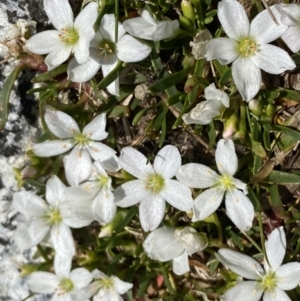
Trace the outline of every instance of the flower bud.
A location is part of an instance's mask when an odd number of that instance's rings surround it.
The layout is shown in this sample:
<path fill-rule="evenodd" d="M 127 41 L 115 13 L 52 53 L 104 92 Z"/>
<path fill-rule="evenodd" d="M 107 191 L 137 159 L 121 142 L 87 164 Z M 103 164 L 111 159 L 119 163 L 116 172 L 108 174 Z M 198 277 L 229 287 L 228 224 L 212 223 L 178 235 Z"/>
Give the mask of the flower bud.
<path fill-rule="evenodd" d="M 249 101 L 249 107 L 250 111 L 254 113 L 254 114 L 258 116 L 262 116 L 264 113 L 264 106 L 262 102 L 255 99 L 253 99 Z"/>
<path fill-rule="evenodd" d="M 188 19 L 192 21 L 194 24 L 195 20 L 195 14 L 194 9 L 190 1 L 188 0 L 182 0 L 181 4 L 181 8 L 184 16 Z"/>
<path fill-rule="evenodd" d="M 236 133 L 237 129 L 238 121 L 239 121 L 237 116 L 236 113 L 234 113 L 225 121 L 223 133 L 222 135 L 224 139 L 226 139 L 230 138 Z"/>

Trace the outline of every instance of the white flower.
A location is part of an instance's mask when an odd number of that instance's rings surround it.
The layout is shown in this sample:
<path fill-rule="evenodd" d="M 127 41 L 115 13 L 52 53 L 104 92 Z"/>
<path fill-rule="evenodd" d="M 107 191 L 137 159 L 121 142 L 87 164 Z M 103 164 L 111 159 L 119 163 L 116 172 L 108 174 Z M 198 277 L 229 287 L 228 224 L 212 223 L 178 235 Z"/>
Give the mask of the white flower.
<path fill-rule="evenodd" d="M 166 205 L 166 201 L 174 207 L 182 211 L 187 211 L 191 210 L 193 203 L 190 189 L 185 185 L 176 180 L 172 180 L 181 165 L 181 157 L 179 152 L 175 146 L 167 145 L 159 151 L 155 158 L 153 166 L 148 162 L 146 157 L 138 151 L 130 147 L 123 148 L 119 161 L 122 168 L 139 179 L 130 181 L 120 186 L 114 191 L 115 201 L 116 205 L 122 207 L 128 207 L 136 204 L 140 202 L 139 209 L 139 215 L 142 228 L 146 231 L 152 231 L 157 228 L 163 219 Z"/>
<path fill-rule="evenodd" d="M 67 189 L 67 198 L 72 200 L 74 214 L 79 218 L 92 221 L 96 220 L 102 223 L 106 224 L 111 222 L 115 216 L 117 207 L 114 202 L 114 196 L 112 192 L 111 184 L 112 180 L 107 174 L 100 162 L 95 162 L 90 176 L 87 182 L 80 184 L 79 187 L 71 187 Z"/>
<path fill-rule="evenodd" d="M 220 249 L 218 252 L 218 259 L 231 270 L 242 277 L 251 280 L 249 281 L 243 281 L 227 291 L 224 296 L 224 301 L 238 301 L 242 300 L 253 301 L 259 301 L 264 293 L 263 300 L 266 301 L 292 301 L 284 291 L 286 290 L 290 290 L 298 286 L 300 279 L 300 263 L 296 262 L 292 262 L 282 265 L 282 263 L 286 249 L 286 239 L 282 226 L 272 231 L 266 243 L 266 250 L 268 261 L 264 259 L 264 270 L 257 261 L 248 256 L 229 249 Z"/>
<path fill-rule="evenodd" d="M 94 294 L 93 301 L 123 301 L 123 298 L 120 296 L 132 288 L 133 284 L 121 280 L 116 276 L 108 277 L 102 272 L 96 269 L 92 272 L 93 278 L 97 280 L 86 287 L 86 288 L 81 290 L 81 293 L 77 293 L 77 295 L 74 301 L 80 301 L 85 300 L 91 298 Z"/>
<path fill-rule="evenodd" d="M 84 82 L 89 80 L 94 77 L 100 68 L 102 69 L 103 77 L 107 76 L 116 66 L 118 62 L 118 60 L 130 63 L 140 61 L 146 58 L 151 51 L 151 48 L 143 44 L 131 36 L 126 34 L 122 24 L 119 22 L 118 29 L 118 41 L 115 40 L 115 18 L 113 14 L 105 14 L 102 19 L 99 30 L 96 34 L 94 39 L 91 41 L 90 56 L 87 62 L 82 65 L 76 58 L 72 59 L 68 67 L 68 78 L 74 82 Z M 119 80 L 117 79 L 106 88 L 112 95 L 119 95 Z"/>
<path fill-rule="evenodd" d="M 18 211 L 24 215 L 27 220 L 25 224 L 18 228 L 14 239 L 19 248 L 23 250 L 28 249 L 40 243 L 50 231 L 51 237 L 55 251 L 62 256 L 69 256 L 71 257 L 75 255 L 75 245 L 70 227 L 75 228 L 80 228 L 88 225 L 91 221 L 85 221 L 77 218 L 72 214 L 70 205 L 66 199 L 65 192 L 66 186 L 62 183 L 58 177 L 54 176 L 47 181 L 46 188 L 46 195 L 45 195 L 47 202 L 32 192 L 23 191 L 14 194 L 13 205 Z"/>
<path fill-rule="evenodd" d="M 193 163 L 187 164 L 180 167 L 176 175 L 179 180 L 190 187 L 203 189 L 206 188 L 211 187 L 200 194 L 194 201 L 194 212 L 193 221 L 203 220 L 217 210 L 221 203 L 225 193 L 225 202 L 227 214 L 236 226 L 242 231 L 247 230 L 251 227 L 254 216 L 254 209 L 252 203 L 245 194 L 247 194 L 246 184 L 235 178 L 232 176 L 236 173 L 238 166 L 238 159 L 235 150 L 233 141 L 221 139 L 218 143 L 215 155 L 218 169 L 221 174 L 220 176 L 214 171 L 205 165 Z M 243 190 L 242 193 L 239 189 Z"/>
<path fill-rule="evenodd" d="M 53 25 L 58 30 L 50 30 L 39 33 L 35 35 L 28 40 L 26 45 L 29 51 L 38 54 L 45 54 L 49 53 L 45 59 L 45 63 L 47 64 L 49 70 L 53 69 L 67 60 L 71 53 L 74 53 L 76 60 L 80 63 L 84 63 L 88 60 L 89 54 L 89 45 L 95 34 L 93 27 L 97 17 L 97 4 L 93 2 L 87 5 L 80 13 L 73 22 L 73 13 L 70 5 L 67 0 L 43 0 L 44 6 L 47 15 Z"/>
<path fill-rule="evenodd" d="M 32 292 L 44 294 L 54 294 L 51 300 L 56 301 L 75 301 L 77 296 L 80 296 L 80 290 L 86 287 L 93 279 L 93 278 L 90 272 L 84 268 L 77 268 L 71 271 L 71 258 L 60 257 L 56 257 L 54 261 L 54 266 L 55 274 L 47 272 L 34 272 L 26 278 L 26 282 L 29 288 Z M 87 299 L 81 299 L 81 301 L 87 301 Z"/>
<path fill-rule="evenodd" d="M 188 256 L 191 256 L 195 252 L 203 250 L 207 245 L 207 239 L 199 235 L 196 230 L 190 227 L 186 227 L 182 230 L 168 227 L 162 227 L 155 230 L 149 234 L 143 244 L 143 247 L 147 255 L 152 259 L 158 260 L 162 262 L 173 260 L 173 269 L 174 273 L 178 275 L 182 275 L 190 270 L 188 259 Z"/>
<path fill-rule="evenodd" d="M 289 26 L 287 30 L 285 32 L 281 37 L 281 38 L 293 52 L 298 52 L 300 49 L 300 8 L 298 4 L 292 4 L 284 5 L 286 4 L 281 4 L 279 5 L 275 5 L 276 8 L 281 15 L 280 20 L 284 25 Z"/>
<path fill-rule="evenodd" d="M 132 35 L 139 38 L 154 41 L 158 41 L 170 38 L 175 36 L 179 29 L 179 20 L 167 21 L 159 21 L 153 18 L 147 10 L 144 10 L 141 15 L 142 16 L 126 20 L 123 24 L 125 30 Z"/>
<path fill-rule="evenodd" d="M 283 24 L 277 25 L 272 19 L 268 11 L 264 10 L 256 16 L 250 25 L 246 12 L 240 3 L 235 0 L 224 0 L 218 3 L 218 17 L 225 32 L 229 38 L 218 38 L 211 40 L 207 46 L 206 60 L 218 59 L 222 65 L 232 63 L 232 76 L 238 90 L 247 102 L 254 97 L 260 89 L 261 81 L 261 73 L 260 69 L 272 74 L 279 74 L 287 70 L 292 70 L 296 66 L 294 62 L 286 52 L 278 47 L 268 44 L 281 36 L 286 31 L 287 27 Z M 276 18 L 279 19 L 279 14 L 274 7 L 270 7 Z"/>
<path fill-rule="evenodd" d="M 68 115 L 59 111 L 48 110 L 45 114 L 45 121 L 50 131 L 56 136 L 65 140 L 57 140 L 47 141 L 34 145 L 33 150 L 36 155 L 42 157 L 46 157 L 55 156 L 66 152 L 73 148 L 70 154 L 64 158 L 64 162 L 66 177 L 70 185 L 75 186 L 89 177 L 92 169 L 92 163 L 91 156 L 94 160 L 98 160 L 104 165 L 106 169 L 113 172 L 119 170 L 118 160 L 113 149 L 102 143 L 95 141 L 100 141 L 106 138 L 108 134 L 105 130 L 106 122 L 106 118 L 105 114 L 99 115 L 84 127 L 83 131 L 81 132 L 78 125 L 74 119 Z"/>
<path fill-rule="evenodd" d="M 204 91 L 206 100 L 196 105 L 196 107 L 186 114 L 182 116 L 183 121 L 187 124 L 197 124 L 206 125 L 212 122 L 213 119 L 221 114 L 225 107 L 229 107 L 229 98 L 227 94 L 220 90 L 216 88 L 214 83 L 210 84 Z"/>

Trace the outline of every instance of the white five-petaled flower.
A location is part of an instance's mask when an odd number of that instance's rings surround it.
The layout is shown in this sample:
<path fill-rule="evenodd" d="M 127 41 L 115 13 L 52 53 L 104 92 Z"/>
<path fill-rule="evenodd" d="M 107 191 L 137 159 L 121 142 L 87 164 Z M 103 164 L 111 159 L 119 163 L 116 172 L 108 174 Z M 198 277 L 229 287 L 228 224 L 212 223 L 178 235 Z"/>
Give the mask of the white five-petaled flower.
<path fill-rule="evenodd" d="M 174 207 L 182 211 L 189 211 L 193 206 L 193 201 L 190 189 L 185 185 L 176 180 L 172 179 L 181 165 L 181 157 L 177 148 L 168 144 L 159 151 L 155 158 L 153 166 L 148 161 L 146 157 L 138 151 L 130 147 L 123 148 L 119 161 L 122 168 L 139 179 L 130 181 L 118 187 L 114 192 L 115 202 L 118 207 L 128 207 L 140 203 L 139 208 L 139 215 L 142 228 L 146 231 L 152 231 L 157 228 L 163 219 L 165 213 L 166 201 Z"/>
<path fill-rule="evenodd" d="M 112 180 L 107 174 L 100 162 L 95 162 L 93 166 L 91 174 L 87 181 L 79 185 L 79 187 L 73 187 L 67 188 L 66 194 L 68 199 L 72 200 L 74 214 L 79 218 L 92 221 L 96 220 L 102 223 L 106 224 L 111 222 L 115 216 L 117 207 L 114 202 L 114 196 L 112 192 L 112 188 L 111 184 Z"/>
<path fill-rule="evenodd" d="M 284 25 L 288 26 L 288 28 L 285 33 L 280 37 L 293 52 L 298 52 L 300 49 L 300 8 L 298 4 L 281 4 L 277 5 L 276 3 L 275 8 L 279 11 L 280 15 L 280 20 Z"/>
<path fill-rule="evenodd" d="M 268 260 L 264 259 L 264 268 L 255 260 L 248 256 L 229 249 L 219 249 L 217 257 L 222 263 L 234 272 L 244 278 L 249 279 L 249 281 L 242 281 L 226 292 L 223 301 L 238 301 L 242 300 L 253 301 L 259 301 L 264 293 L 263 300 L 266 301 L 291 301 L 291 300 L 284 290 L 290 290 L 298 286 L 300 279 L 300 263 L 296 262 L 292 262 L 282 265 L 286 249 L 286 240 L 283 226 L 272 231 L 266 243 L 266 254 Z"/>
<path fill-rule="evenodd" d="M 39 272 L 34 272 L 27 277 L 26 280 L 27 285 L 32 292 L 44 294 L 53 294 L 51 301 L 74 301 L 81 296 L 81 291 L 79 291 L 89 285 L 93 278 L 90 272 L 84 268 L 77 268 L 71 271 L 71 258 L 60 257 L 56 257 L 54 261 L 54 266 L 55 274 L 47 272 L 37 271 Z M 87 299 L 80 299 L 80 301 L 87 301 Z"/>
<path fill-rule="evenodd" d="M 85 82 L 93 78 L 101 67 L 104 78 L 106 76 L 116 67 L 118 60 L 130 63 L 140 61 L 146 58 L 151 53 L 151 48 L 143 44 L 129 35 L 127 35 L 121 23 L 118 26 L 118 40 L 115 39 L 115 18 L 113 14 L 105 14 L 102 19 L 99 30 L 96 34 L 94 39 L 91 41 L 90 56 L 86 63 L 82 64 L 75 58 L 72 59 L 68 67 L 68 78 L 74 82 Z M 119 80 L 117 79 L 106 88 L 112 95 L 119 95 Z"/>
<path fill-rule="evenodd" d="M 222 65 L 232 63 L 232 77 L 237 88 L 244 100 L 249 101 L 256 95 L 260 88 L 261 82 L 261 69 L 272 74 L 279 74 L 287 70 L 292 70 L 296 65 L 287 52 L 278 47 L 268 44 L 280 37 L 286 30 L 288 26 L 281 24 L 277 25 L 272 19 L 268 11 L 264 10 L 256 16 L 250 24 L 245 10 L 239 2 L 235 0 L 222 0 L 218 5 L 218 17 L 225 32 L 229 38 L 218 38 L 211 40 L 207 46 L 207 52 L 205 56 L 207 60 L 218 59 Z M 279 14 L 274 7 L 269 7 L 279 21 Z"/>
<path fill-rule="evenodd" d="M 73 53 L 77 61 L 82 64 L 88 60 L 90 42 L 95 35 L 93 27 L 98 14 L 97 9 L 97 4 L 93 2 L 87 5 L 80 13 L 74 21 L 72 9 L 68 1 L 66 0 L 43 0 L 44 8 L 47 15 L 53 25 L 58 30 L 50 30 L 39 33 L 35 35 L 28 40 L 26 45 L 29 51 L 38 54 L 48 54 L 45 60 L 49 70 L 50 70 L 58 66 L 68 59 L 71 53 Z"/>
<path fill-rule="evenodd" d="M 54 176 L 47 181 L 46 188 L 46 193 L 45 197 L 47 202 L 32 192 L 22 191 L 14 194 L 13 204 L 16 209 L 26 217 L 27 221 L 24 225 L 20 226 L 17 231 L 14 239 L 19 248 L 23 250 L 28 249 L 40 243 L 50 231 L 53 245 L 56 253 L 62 256 L 67 256 L 71 257 L 75 255 L 75 246 L 74 241 L 70 227 L 75 228 L 80 228 L 88 225 L 91 221 L 86 221 L 76 218 L 72 213 L 70 204 L 66 199 L 65 193 L 66 187 L 60 180 L 58 177 Z"/>
<path fill-rule="evenodd" d="M 216 88 L 214 83 L 213 83 L 204 89 L 206 101 L 200 103 L 193 109 L 188 113 L 182 116 L 183 121 L 187 124 L 198 124 L 205 125 L 211 123 L 213 119 L 221 114 L 225 107 L 229 108 L 229 98 L 227 94 L 220 90 Z"/>
<path fill-rule="evenodd" d="M 205 236 L 198 234 L 196 230 L 190 227 L 186 227 L 183 229 L 179 229 L 167 227 L 162 227 L 155 230 L 149 234 L 143 244 L 143 247 L 147 255 L 151 258 L 163 262 L 173 260 L 173 272 L 178 275 L 182 275 L 190 270 L 188 259 L 188 256 L 191 256 L 195 252 L 203 250 L 207 245 L 207 240 Z"/>
<path fill-rule="evenodd" d="M 225 193 L 225 201 L 227 214 L 236 226 L 242 231 L 247 230 L 251 227 L 254 216 L 254 209 L 252 204 L 246 195 L 247 191 L 246 184 L 235 178 L 232 176 L 236 173 L 238 166 L 238 159 L 235 150 L 234 144 L 232 140 L 228 140 L 220 139 L 217 145 L 215 156 L 218 169 L 221 174 L 220 176 L 214 171 L 205 165 L 193 163 L 186 164 L 179 168 L 176 177 L 183 183 L 190 187 L 203 189 L 210 187 L 210 188 L 201 193 L 194 201 L 194 210 L 193 221 L 203 220 L 217 210 L 221 203 Z M 243 190 L 242 193 L 239 189 Z"/>
<path fill-rule="evenodd" d="M 141 15 L 142 16 L 126 20 L 123 24 L 124 27 L 127 32 L 136 37 L 147 40 L 158 41 L 174 37 L 179 30 L 179 20 L 167 21 L 159 21 L 153 18 L 147 10 L 144 10 Z"/>
<path fill-rule="evenodd" d="M 92 169 L 92 163 L 91 156 L 94 160 L 98 160 L 104 165 L 106 169 L 113 172 L 119 170 L 118 160 L 113 149 L 102 143 L 95 141 L 100 141 L 106 138 L 108 134 L 105 130 L 106 122 L 106 118 L 105 114 L 102 114 L 93 119 L 90 123 L 85 126 L 82 132 L 80 130 L 78 125 L 74 119 L 68 115 L 62 112 L 49 109 L 45 114 L 45 121 L 50 131 L 56 136 L 65 140 L 57 140 L 47 141 L 34 145 L 33 150 L 36 155 L 42 157 L 46 157 L 55 156 L 66 152 L 73 148 L 73 149 L 69 155 L 65 156 L 64 162 L 66 177 L 70 185 L 76 186 L 89 177 Z"/>
<path fill-rule="evenodd" d="M 81 290 L 81 293 L 78 293 L 74 301 L 80 301 L 85 300 L 91 298 L 94 294 L 93 301 L 123 301 L 122 294 L 124 294 L 133 287 L 132 283 L 125 282 L 120 279 L 116 276 L 108 277 L 102 272 L 96 269 L 92 271 L 92 275 L 95 281 L 93 282 L 84 289 Z"/>

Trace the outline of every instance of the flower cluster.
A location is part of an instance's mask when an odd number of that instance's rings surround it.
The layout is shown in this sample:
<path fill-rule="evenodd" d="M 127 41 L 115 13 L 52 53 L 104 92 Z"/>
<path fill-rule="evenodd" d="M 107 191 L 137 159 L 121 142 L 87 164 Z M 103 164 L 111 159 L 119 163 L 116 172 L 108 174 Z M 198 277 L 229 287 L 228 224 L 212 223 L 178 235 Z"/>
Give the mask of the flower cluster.
<path fill-rule="evenodd" d="M 271 74 L 279 74 L 295 68 L 296 64 L 286 51 L 270 43 L 281 37 L 292 52 L 300 50 L 299 29 L 300 9 L 298 5 L 277 4 L 258 13 L 250 23 L 244 7 L 236 0 L 219 0 L 217 15 L 226 37 L 221 37 L 221 30 L 213 37 L 205 26 L 216 11 L 212 11 L 204 18 L 200 1 L 184 0 L 181 5 L 180 21 L 163 18 L 157 13 L 151 14 L 148 10 L 138 11 L 142 16 L 132 18 L 125 5 L 126 18 L 119 22 L 107 1 L 86 4 L 75 20 L 68 0 L 43 0 L 45 11 L 55 29 L 36 34 L 27 41 L 27 51 L 44 56 L 49 72 L 45 75 L 48 91 L 41 96 L 43 119 L 47 133 L 41 141 L 33 145 L 31 158 L 41 165 L 45 162 L 52 162 L 36 175 L 39 191 L 22 191 L 14 194 L 13 207 L 24 216 L 24 224 L 19 227 L 14 238 L 15 243 L 22 251 L 37 246 L 42 255 L 45 246 L 51 250 L 44 267 L 29 274 L 26 279 L 27 286 L 33 293 L 52 294 L 52 300 L 85 301 L 91 298 L 95 301 L 121 301 L 123 294 L 132 289 L 136 281 L 134 274 L 145 263 L 143 274 L 153 267 L 156 276 L 167 275 L 160 267 L 172 268 L 174 274 L 183 275 L 191 271 L 189 257 L 196 258 L 207 252 L 214 262 L 213 271 L 220 262 L 247 281 L 242 280 L 225 292 L 222 301 L 258 301 L 263 295 L 264 301 L 291 301 L 285 291 L 295 288 L 300 282 L 300 263 L 294 262 L 282 265 L 286 249 L 286 238 L 282 225 L 271 232 L 264 246 L 261 214 L 257 219 L 260 227 L 256 227 L 254 203 L 259 201 L 253 192 L 258 171 L 271 156 L 272 147 L 269 134 L 282 128 L 269 122 L 267 107 L 275 110 L 278 102 L 263 94 L 252 100 L 259 93 L 262 82 L 261 70 Z M 138 89 L 129 93 L 123 99 L 118 67 L 122 64 L 139 62 L 150 56 L 148 69 L 153 68 L 161 78 L 149 88 L 152 94 L 158 91 L 162 101 L 145 107 L 132 123 L 141 118 L 143 113 L 153 109 L 153 121 L 146 117 L 148 139 L 150 128 L 155 138 L 166 138 L 168 125 L 176 117 L 175 124 L 184 129 L 195 123 L 195 131 L 189 130 L 194 136 L 208 124 L 208 146 L 204 138 L 198 140 L 216 157 L 207 165 L 194 162 L 181 155 L 190 145 L 177 148 L 177 140 L 159 139 L 160 149 L 152 161 L 134 142 L 126 147 L 121 138 L 115 143 L 117 151 L 108 145 L 107 117 L 123 122 L 125 132 L 131 130 L 126 123 L 124 113 L 132 100 L 131 109 L 135 110 L 139 102 Z M 263 266 L 251 257 L 225 247 L 219 216 L 229 224 L 223 232 L 238 231 L 247 238 L 259 228 L 263 250 L 250 238 L 250 242 L 263 254 Z M 189 43 L 183 42 L 187 58 L 180 61 L 185 70 L 170 75 L 171 63 L 163 67 L 158 57 L 160 49 L 174 47 L 174 38 L 191 38 L 195 39 L 190 44 L 194 49 L 185 49 Z M 54 103 L 55 91 L 71 88 L 79 87 L 80 101 L 66 114 L 61 103 L 55 102 L 56 111 L 48 106 Z M 236 153 L 243 148 L 248 159 L 253 154 L 255 164 L 250 172 L 240 172 L 247 165 Z M 204 59 L 211 61 L 212 72 L 215 80 L 214 63 L 221 74 L 220 80 L 212 83 L 204 78 L 209 66 Z M 108 93 L 121 97 L 112 97 L 102 92 L 94 79 L 101 68 Z M 65 62 L 64 85 L 51 83 L 60 80 L 51 72 Z M 242 250 L 243 242 L 235 232 L 226 242 L 231 247 L 237 243 Z M 184 86 L 184 93 L 179 91 L 182 78 L 187 75 L 193 87 Z M 142 69 L 135 70 L 135 84 L 145 80 Z M 136 242 L 134 247 L 126 240 L 130 233 Z M 98 269 L 101 262 L 107 267 L 107 275 Z M 263 133 L 264 147 L 257 141 L 259 133 Z M 115 266 L 129 266 L 131 270 L 118 271 Z M 77 83 L 89 82 L 82 92 Z M 253 113 L 257 107 L 263 107 L 261 115 Z M 51 157 L 59 156 L 54 169 Z M 93 90 L 90 95 L 98 99 L 87 99 L 88 89 Z M 290 129 L 283 133 L 290 136 L 296 132 Z M 54 274 L 48 265 L 54 261 Z M 113 274 L 117 275 L 134 283 L 125 282 Z M 126 257 L 129 253 L 134 259 L 130 262 Z M 92 245 L 89 241 L 90 237 L 97 240 Z M 153 7 L 151 0 L 144 8 Z M 116 114 L 117 109 L 123 110 L 121 115 Z M 84 107 L 77 111 L 82 100 Z M 223 247 L 215 252 L 212 247 Z M 175 115 L 169 119 L 169 110 Z M 146 97 L 139 103 L 147 103 Z M 240 131 L 236 136 L 233 128 Z M 217 231 L 218 239 L 212 237 Z M 101 231 L 109 226 L 110 231 Z M 223 69 L 221 65 L 232 65 Z"/>

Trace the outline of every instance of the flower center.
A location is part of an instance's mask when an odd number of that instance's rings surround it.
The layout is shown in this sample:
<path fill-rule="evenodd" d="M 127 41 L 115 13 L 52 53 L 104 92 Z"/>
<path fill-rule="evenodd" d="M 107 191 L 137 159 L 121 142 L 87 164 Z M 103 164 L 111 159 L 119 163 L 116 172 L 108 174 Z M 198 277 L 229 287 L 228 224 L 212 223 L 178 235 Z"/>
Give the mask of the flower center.
<path fill-rule="evenodd" d="M 73 282 L 69 279 L 67 278 L 65 278 L 61 280 L 59 284 L 60 290 L 61 290 L 61 294 L 66 293 L 64 292 L 69 292 L 73 290 L 74 290 L 74 286 Z"/>
<path fill-rule="evenodd" d="M 226 190 L 228 190 L 234 187 L 235 187 L 235 185 L 231 178 L 231 177 L 224 175 L 225 176 L 221 176 L 220 183 L 221 186 Z"/>
<path fill-rule="evenodd" d="M 278 281 L 278 280 L 274 272 L 270 272 L 266 274 L 262 279 L 261 285 L 264 290 L 271 291 L 275 288 Z"/>
<path fill-rule="evenodd" d="M 59 38 L 64 42 L 71 45 L 75 44 L 78 40 L 79 39 L 79 35 L 77 31 L 73 28 L 62 28 L 59 34 Z"/>
<path fill-rule="evenodd" d="M 75 135 L 74 134 L 74 138 L 80 146 L 86 146 L 89 140 L 87 136 L 82 134 L 83 133 L 79 133 Z"/>
<path fill-rule="evenodd" d="M 109 278 L 103 278 L 99 280 L 99 282 L 101 285 L 101 287 L 108 289 L 110 289 L 114 287 L 114 283 L 113 279 Z"/>
<path fill-rule="evenodd" d="M 246 38 L 238 42 L 238 52 L 239 52 L 241 56 L 246 57 L 253 55 L 257 52 L 259 51 L 259 44 L 258 44 L 253 40 L 249 38 Z"/>
<path fill-rule="evenodd" d="M 49 220 L 50 224 L 58 224 L 62 222 L 62 217 L 59 210 L 57 209 L 52 209 L 48 212 L 47 216 Z"/>
<path fill-rule="evenodd" d="M 161 175 L 157 174 L 153 174 L 148 177 L 146 181 L 146 189 L 151 190 L 152 193 L 155 194 L 161 191 L 163 188 L 165 184 L 164 178 Z"/>
<path fill-rule="evenodd" d="M 105 58 L 110 55 L 114 53 L 115 51 L 115 44 L 113 42 L 105 40 L 103 40 L 97 47 L 99 51 L 98 54 L 99 56 L 103 56 Z"/>

